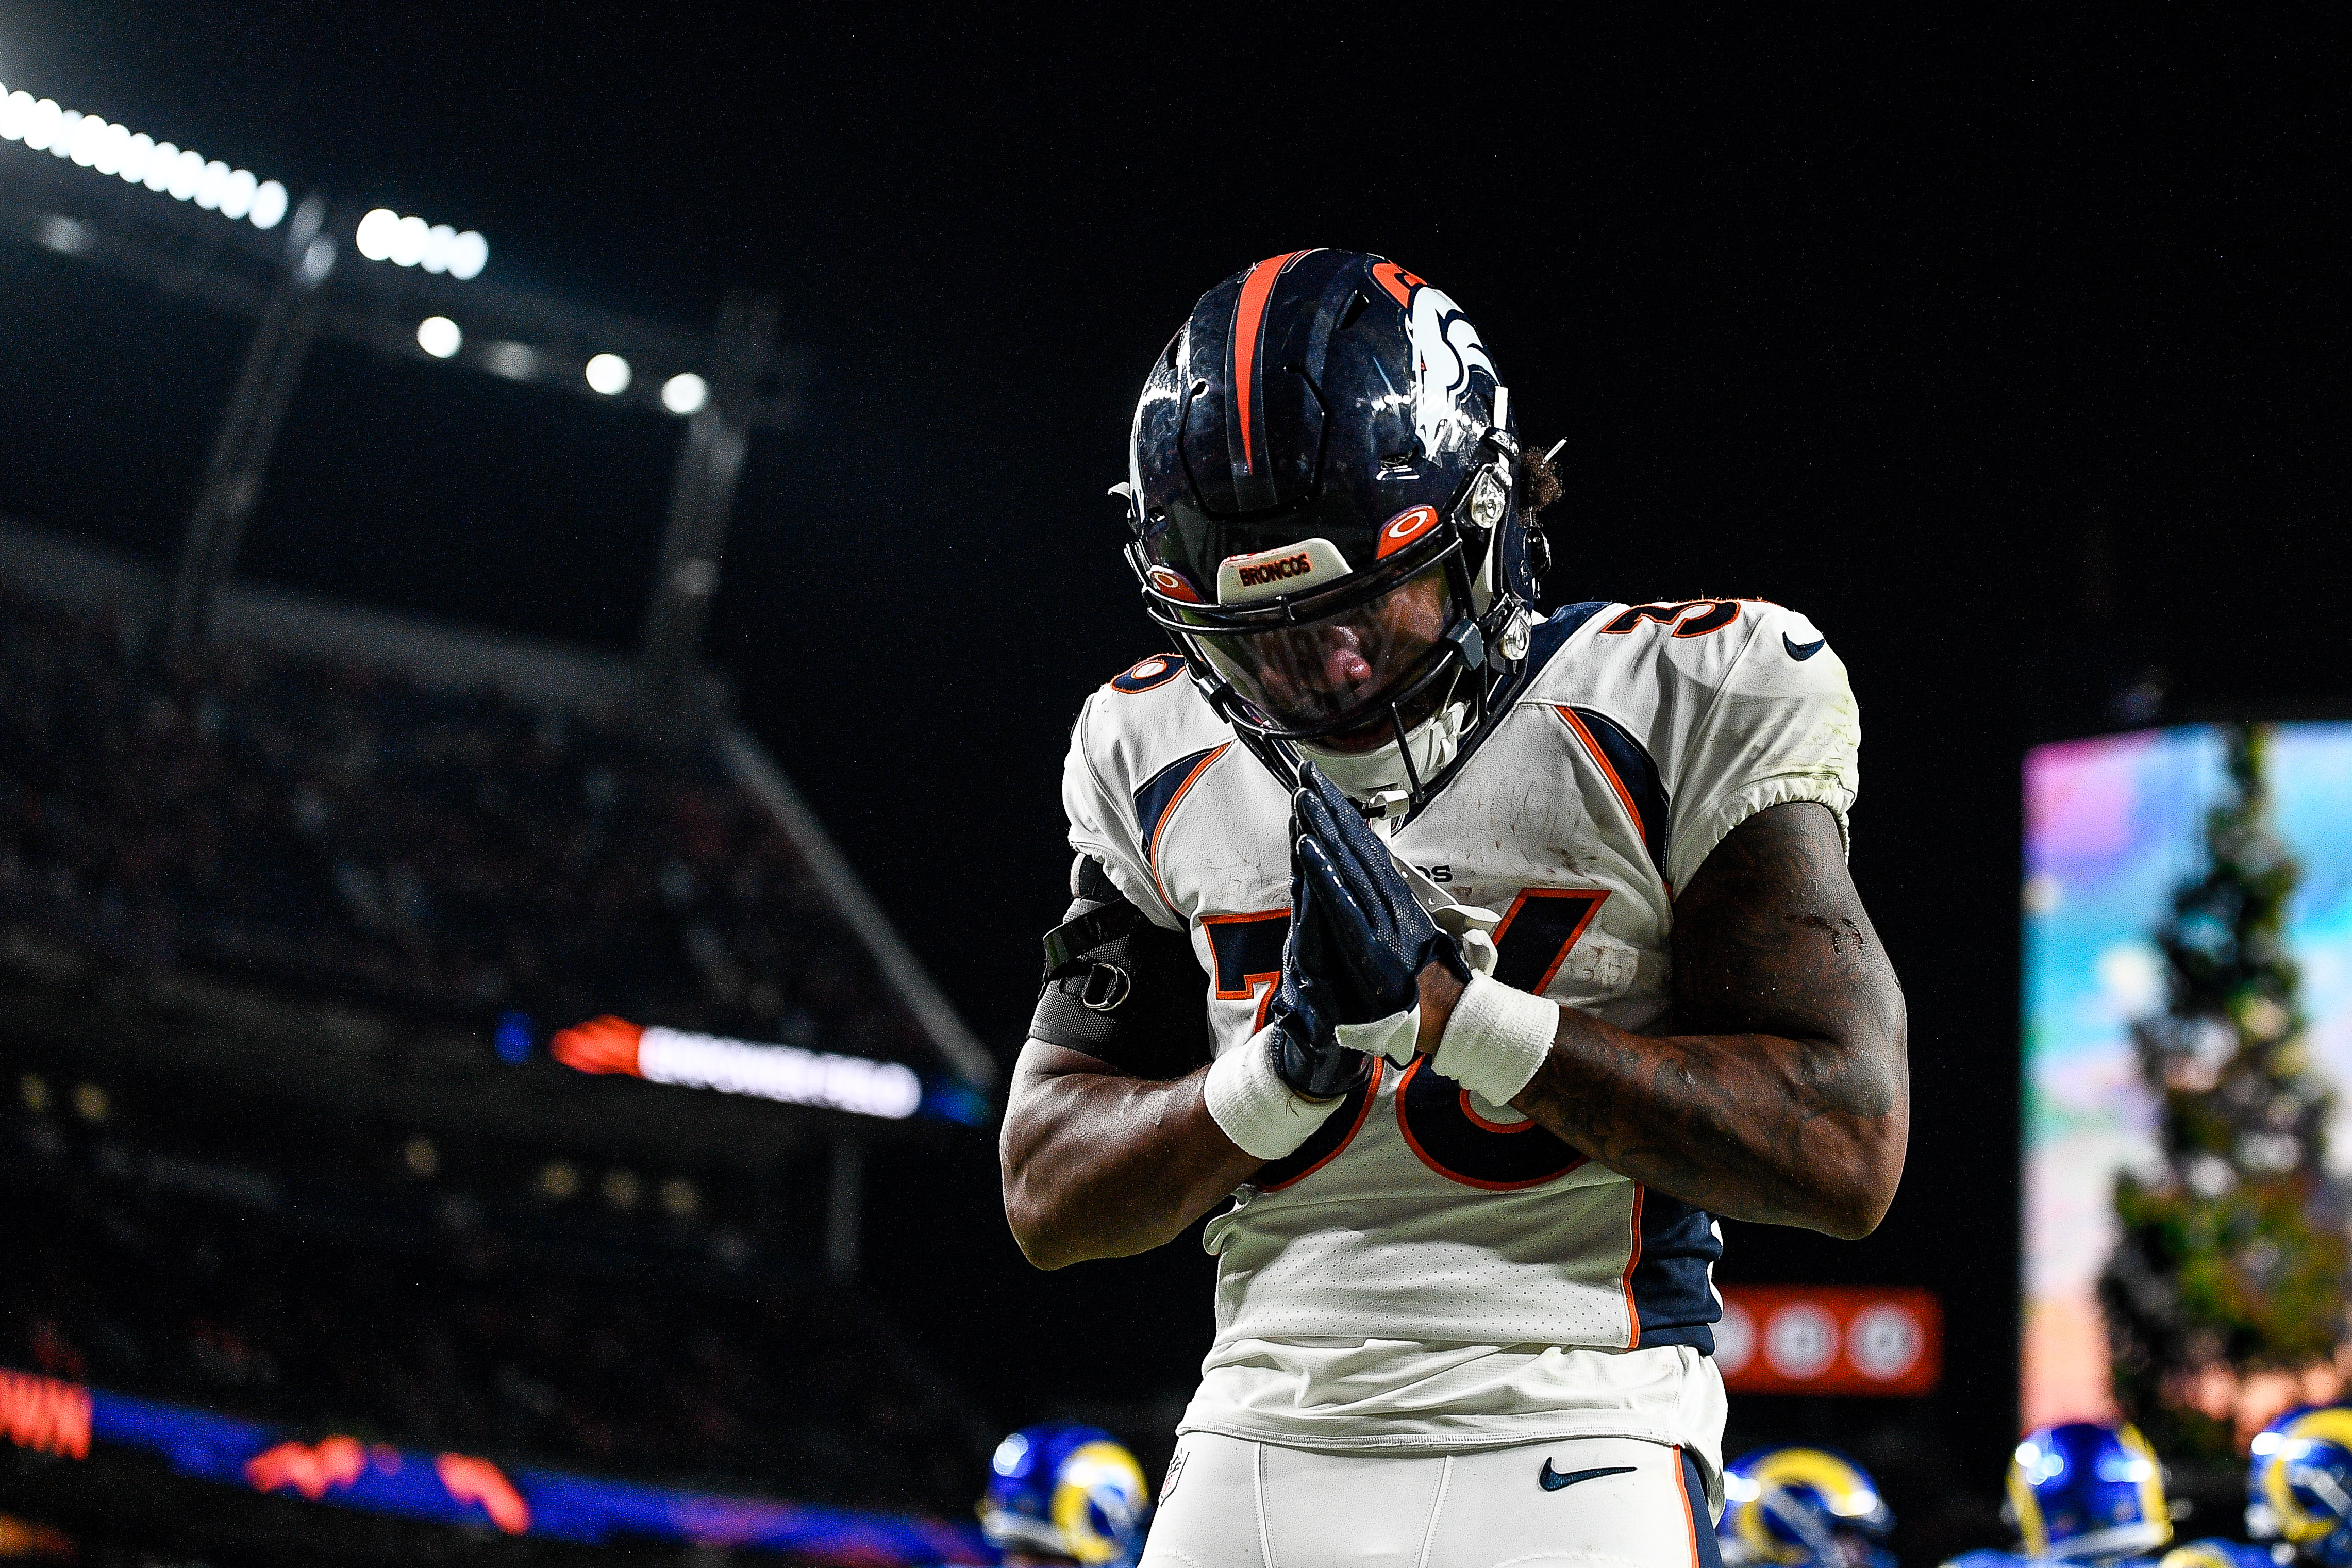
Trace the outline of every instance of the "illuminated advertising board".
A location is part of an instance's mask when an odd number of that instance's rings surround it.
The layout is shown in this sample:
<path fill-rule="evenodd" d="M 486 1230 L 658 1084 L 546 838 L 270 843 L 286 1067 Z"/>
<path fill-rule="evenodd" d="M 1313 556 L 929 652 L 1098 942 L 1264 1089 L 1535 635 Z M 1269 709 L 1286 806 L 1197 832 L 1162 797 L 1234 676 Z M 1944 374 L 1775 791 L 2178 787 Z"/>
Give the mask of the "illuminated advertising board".
<path fill-rule="evenodd" d="M 2025 1426 L 2108 1415 L 2116 1407 L 2098 1281 L 2116 1251 L 2116 1178 L 2167 1181 L 2157 1100 L 2134 1043 L 2134 1025 L 2161 1019 L 2173 1005 L 2171 973 L 2156 935 L 2174 915 L 2177 890 L 2208 873 L 2208 812 L 2234 797 L 2228 765 L 2231 731 L 2215 726 L 2189 726 L 2042 745 L 2025 760 L 2022 1418 Z M 2337 1092 L 2326 1127 L 2327 1172 L 2341 1178 L 2352 1166 L 2352 722 L 2282 724 L 2270 729 L 2262 771 L 2270 795 L 2266 827 L 2294 864 L 2280 933 L 2294 976 L 2292 1001 L 2302 1059 Z M 2185 1058 L 2175 1065 L 2192 1081 L 2200 1064 Z M 2221 1051 L 2231 1048 L 2231 1030 L 2215 1026 Z"/>

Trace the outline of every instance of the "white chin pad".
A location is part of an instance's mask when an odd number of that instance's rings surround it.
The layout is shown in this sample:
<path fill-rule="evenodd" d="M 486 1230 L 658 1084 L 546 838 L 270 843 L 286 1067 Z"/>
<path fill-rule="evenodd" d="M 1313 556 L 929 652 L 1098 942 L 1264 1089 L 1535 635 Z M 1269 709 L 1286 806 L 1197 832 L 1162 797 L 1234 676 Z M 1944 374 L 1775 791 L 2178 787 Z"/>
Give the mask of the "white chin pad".
<path fill-rule="evenodd" d="M 1381 790 L 1405 785 L 1409 775 L 1396 741 L 1391 740 L 1368 752 L 1338 752 L 1307 742 L 1296 742 L 1297 749 L 1318 765 L 1339 790 L 1352 800 L 1366 801 Z M 1461 737 L 1470 720 L 1469 704 L 1457 701 L 1445 704 L 1435 715 L 1412 729 L 1408 738 L 1412 749 L 1412 771 L 1421 780 L 1430 779 L 1450 763 L 1459 752 Z"/>
<path fill-rule="evenodd" d="M 1368 1023 L 1354 1025 L 1342 1024 L 1335 1026 L 1336 1037 L 1342 1047 L 1373 1056 L 1382 1056 L 1401 1067 L 1410 1061 L 1416 1053 L 1422 1014 L 1418 1003 L 1407 1011 Z"/>

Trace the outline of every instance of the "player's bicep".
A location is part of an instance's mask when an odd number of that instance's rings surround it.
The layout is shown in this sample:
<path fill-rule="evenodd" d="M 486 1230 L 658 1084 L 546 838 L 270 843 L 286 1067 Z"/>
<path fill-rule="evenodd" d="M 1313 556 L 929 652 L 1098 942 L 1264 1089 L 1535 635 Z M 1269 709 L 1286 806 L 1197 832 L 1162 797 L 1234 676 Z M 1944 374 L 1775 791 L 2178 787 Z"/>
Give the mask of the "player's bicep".
<path fill-rule="evenodd" d="M 1903 999 L 1892 968 L 1848 871 L 1839 822 L 1826 805 L 1795 801 L 1757 812 L 1727 834 L 1698 868 L 1675 906 L 1674 941 L 1675 1031 L 1684 1034 L 1757 1033 L 1900 1050 L 1905 1028 Z"/>
<path fill-rule="evenodd" d="M 1100 1058 L 1032 1037 L 1025 1043 L 1015 1066 L 1015 1079 L 1036 1086 L 1068 1078 L 1135 1076 Z"/>

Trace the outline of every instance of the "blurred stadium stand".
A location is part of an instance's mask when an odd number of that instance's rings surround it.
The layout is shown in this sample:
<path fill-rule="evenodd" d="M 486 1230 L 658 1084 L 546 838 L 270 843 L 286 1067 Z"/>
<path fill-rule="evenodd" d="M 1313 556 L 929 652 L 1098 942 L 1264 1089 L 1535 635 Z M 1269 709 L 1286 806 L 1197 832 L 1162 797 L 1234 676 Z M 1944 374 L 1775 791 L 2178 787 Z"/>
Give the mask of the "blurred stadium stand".
<path fill-rule="evenodd" d="M 219 644 L 150 676 L 140 656 L 153 583 L 95 552 L 13 530 L 0 535 L 0 893 L 26 919 L 85 948 L 149 968 L 174 963 L 299 984 L 307 992 L 456 1018 L 517 1007 L 562 1024 L 603 1011 L 646 1021 L 947 1068 L 984 1082 L 987 1059 L 898 943 L 754 742 L 733 727 L 678 752 L 656 751 L 625 724 L 629 666 L 248 589 L 228 595 Z"/>
<path fill-rule="evenodd" d="M 157 582 L 131 563 L 23 530 L 0 527 L 0 1364 L 291 1426 L 620 1477 L 874 1510 L 964 1517 L 996 1429 L 855 1284 L 856 1185 L 866 1150 L 974 1137 L 992 1068 L 772 765 L 706 687 L 710 721 L 658 744 L 629 722 L 630 665 L 243 586 L 226 596 L 211 648 L 165 667 L 146 656 Z M 568 1071 L 545 1058 L 548 1031 L 598 1014 L 909 1064 L 952 1114 L 898 1122 Z M 0 1445 L 0 1511 L 26 1516 L 26 1466 L 55 1464 Z"/>

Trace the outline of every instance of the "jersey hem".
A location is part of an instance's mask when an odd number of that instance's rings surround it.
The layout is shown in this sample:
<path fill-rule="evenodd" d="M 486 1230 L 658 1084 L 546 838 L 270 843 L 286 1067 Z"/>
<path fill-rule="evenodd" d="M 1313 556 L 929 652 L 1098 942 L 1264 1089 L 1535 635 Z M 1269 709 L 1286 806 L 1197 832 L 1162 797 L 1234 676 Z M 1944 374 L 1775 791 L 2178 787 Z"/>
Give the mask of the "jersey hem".
<path fill-rule="evenodd" d="M 1193 1418 L 1189 1415 L 1179 1423 L 1176 1435 L 1202 1432 L 1304 1451 L 1341 1455 L 1367 1453 L 1434 1455 L 1487 1451 L 1572 1438 L 1617 1437 L 1691 1447 L 1710 1458 L 1720 1444 L 1719 1435 L 1708 1442 L 1691 1433 L 1664 1426 L 1631 1424 L 1616 1416 L 1530 1422 L 1506 1431 L 1371 1435 L 1346 1437 L 1327 1434 L 1302 1434 L 1280 1426 L 1265 1426 L 1216 1417 Z"/>

